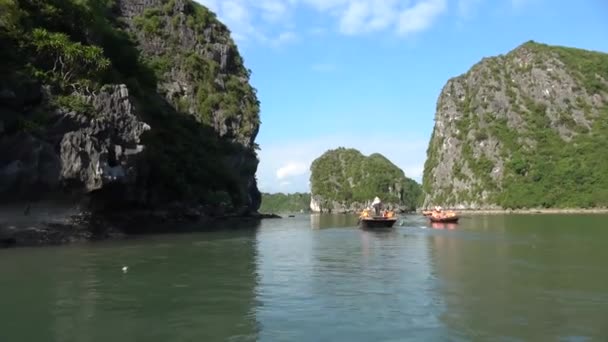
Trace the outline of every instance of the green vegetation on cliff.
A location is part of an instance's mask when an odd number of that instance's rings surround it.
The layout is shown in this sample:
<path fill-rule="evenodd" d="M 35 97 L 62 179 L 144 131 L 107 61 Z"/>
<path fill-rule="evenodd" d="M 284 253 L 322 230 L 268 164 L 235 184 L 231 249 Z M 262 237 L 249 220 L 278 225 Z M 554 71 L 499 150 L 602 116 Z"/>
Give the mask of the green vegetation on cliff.
<path fill-rule="evenodd" d="M 310 194 L 306 193 L 293 193 L 289 194 L 279 193 L 262 193 L 262 202 L 259 211 L 263 213 L 291 213 L 303 211 L 309 211 L 310 205 Z"/>
<path fill-rule="evenodd" d="M 465 74 L 449 81 L 440 97 L 437 115 L 437 123 L 427 153 L 423 182 L 425 205 L 457 205 L 476 207 L 498 206 L 504 208 L 583 208 L 608 206 L 608 69 L 608 54 L 571 48 L 528 42 L 503 56 L 484 59 Z"/>
<path fill-rule="evenodd" d="M 365 156 L 355 149 L 341 147 L 327 152 L 312 162 L 311 169 L 311 193 L 315 196 L 319 196 L 326 201 L 336 201 L 342 203 L 351 203 L 355 202 L 362 203 L 373 200 L 374 196 L 378 196 L 386 203 L 392 203 L 404 206 L 408 209 L 415 209 L 420 195 L 420 186 L 413 180 L 406 177 L 403 171 L 379 153 L 375 153 L 369 156 Z"/>
<path fill-rule="evenodd" d="M 583 208 L 604 207 L 608 206 L 608 131 L 608 109 L 606 106 L 600 115 L 591 126 L 589 133 L 578 135 L 566 144 L 556 132 L 538 127 L 531 135 L 535 140 L 540 142 L 534 151 L 523 149 L 513 151 L 511 158 L 505 165 L 505 176 L 502 183 L 502 192 L 496 196 L 498 202 L 501 206 L 509 208 L 553 207 L 570 208 Z"/>
<path fill-rule="evenodd" d="M 34 134 L 48 128 L 53 111 L 68 110 L 95 116 L 85 99 L 96 94 L 105 84 L 126 84 L 141 119 L 153 128 L 144 135 L 142 143 L 145 147 L 138 186 L 142 194 L 135 197 L 146 203 L 180 200 L 217 204 L 223 203 L 234 208 L 247 205 L 257 208 L 260 197 L 254 182 L 258 162 L 254 142 L 259 126 L 259 104 L 254 90 L 248 83 L 250 71 L 246 69 L 228 30 L 209 10 L 191 0 L 152 0 L 144 10 L 139 2 L 132 0 L 0 0 L 0 89 L 17 89 L 17 97 L 24 97 L 20 90 L 42 85 L 49 96 L 33 109 L 25 106 L 8 110 L 0 106 L 3 134 L 13 134 L 23 131 Z"/>

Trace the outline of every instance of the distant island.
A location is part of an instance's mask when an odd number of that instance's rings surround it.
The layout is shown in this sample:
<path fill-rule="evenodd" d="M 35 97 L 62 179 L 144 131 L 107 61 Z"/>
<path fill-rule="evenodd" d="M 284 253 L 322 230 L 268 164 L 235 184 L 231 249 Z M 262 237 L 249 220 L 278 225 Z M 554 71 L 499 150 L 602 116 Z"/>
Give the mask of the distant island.
<path fill-rule="evenodd" d="M 384 202 L 386 206 L 402 212 L 415 210 L 420 199 L 421 189 L 419 184 L 406 176 L 402 170 L 378 152 L 365 157 L 358 149 L 340 147 L 336 149 L 329 150 L 312 162 L 310 179 L 311 189 L 311 210 L 317 212 L 355 212 L 367 207 L 372 200 L 377 196 Z"/>
<path fill-rule="evenodd" d="M 262 203 L 259 210 L 262 213 L 270 214 L 271 213 L 291 213 L 310 212 L 310 193 L 291 193 L 287 194 L 283 193 L 262 193 Z"/>
<path fill-rule="evenodd" d="M 593 208 L 608 207 L 608 54 L 578 49 L 527 42 L 505 55 L 483 59 L 464 74 L 449 80 L 439 96 L 434 128 L 428 149 L 423 178 L 423 207 L 441 206 L 466 209 L 575 208 Z"/>

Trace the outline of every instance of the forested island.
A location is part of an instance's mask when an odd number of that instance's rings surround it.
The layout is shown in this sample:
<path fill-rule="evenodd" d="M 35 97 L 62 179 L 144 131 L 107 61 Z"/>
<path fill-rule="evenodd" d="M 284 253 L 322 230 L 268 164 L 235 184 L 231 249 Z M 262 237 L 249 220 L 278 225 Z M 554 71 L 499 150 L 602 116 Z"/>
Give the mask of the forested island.
<path fill-rule="evenodd" d="M 367 207 L 376 196 L 380 196 L 382 201 L 389 207 L 401 212 L 412 211 L 416 209 L 421 193 L 420 185 L 410 178 L 406 177 L 403 171 L 381 154 L 377 153 L 366 156 L 356 149 L 340 147 L 335 149 L 329 150 L 312 162 L 310 179 L 311 189 L 311 210 L 318 212 L 355 212 Z"/>

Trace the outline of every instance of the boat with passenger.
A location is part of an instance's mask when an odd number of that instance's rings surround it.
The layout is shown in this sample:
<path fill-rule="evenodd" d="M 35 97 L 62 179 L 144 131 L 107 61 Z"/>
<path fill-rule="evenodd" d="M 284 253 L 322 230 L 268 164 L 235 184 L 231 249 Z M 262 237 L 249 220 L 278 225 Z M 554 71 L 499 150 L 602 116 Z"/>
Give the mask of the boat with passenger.
<path fill-rule="evenodd" d="M 389 228 L 393 226 L 398 219 L 394 216 L 394 212 L 388 211 L 380 216 L 374 216 L 370 215 L 364 210 L 359 218 L 359 224 L 364 228 Z"/>
<path fill-rule="evenodd" d="M 451 210 L 444 211 L 441 207 L 435 207 L 433 211 L 427 212 L 423 211 L 423 215 L 429 218 L 432 223 L 457 223 L 460 217 L 457 213 Z"/>
<path fill-rule="evenodd" d="M 360 214 L 359 219 L 359 223 L 362 228 L 389 228 L 393 226 L 397 220 L 394 211 L 386 210 L 381 210 L 382 206 L 380 199 L 377 196 L 372 203 L 372 208 L 374 209 L 368 208 L 364 209 Z"/>

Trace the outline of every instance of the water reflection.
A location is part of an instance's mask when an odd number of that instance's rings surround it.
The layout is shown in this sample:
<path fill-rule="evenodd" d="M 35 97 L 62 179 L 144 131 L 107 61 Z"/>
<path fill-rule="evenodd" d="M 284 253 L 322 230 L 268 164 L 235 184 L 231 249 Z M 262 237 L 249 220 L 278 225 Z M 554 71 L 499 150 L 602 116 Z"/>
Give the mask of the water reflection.
<path fill-rule="evenodd" d="M 432 229 L 445 229 L 452 230 L 457 228 L 459 224 L 455 223 L 445 223 L 431 222 L 430 224 Z"/>
<path fill-rule="evenodd" d="M 303 215 L 290 219 L 264 221 L 262 227 L 257 235 L 257 253 L 256 260 L 258 279 L 256 290 L 257 307 L 255 309 L 255 317 L 260 330 L 258 339 L 262 341 L 276 341 L 293 340 L 299 336 L 297 332 L 301 323 L 298 319 L 294 319 L 294 315 L 313 305 L 315 299 L 311 291 L 312 272 L 310 267 L 316 242 L 315 232 L 310 230 L 312 216 Z"/>
<path fill-rule="evenodd" d="M 338 228 L 339 227 L 353 227 L 357 226 L 358 222 L 358 217 L 353 214 L 321 214 L 315 213 L 310 215 L 310 227 L 313 229 Z"/>
<path fill-rule="evenodd" d="M 217 340 L 256 340 L 258 327 L 254 318 L 256 277 L 255 229 L 238 230 L 199 234 L 154 236 L 131 241 L 103 243 L 91 245 L 54 248 L 24 249 L 0 251 L 10 255 L 0 257 L 0 274 L 11 274 L 0 278 L 0 292 L 4 294 L 0 311 L 3 341 L 136 341 Z M 122 274 L 122 264 L 130 265 L 128 273 Z"/>
<path fill-rule="evenodd" d="M 601 339 L 608 336 L 605 315 L 608 311 L 608 273 L 604 271 L 608 253 L 596 239 L 601 236 L 608 239 L 608 232 L 598 226 L 598 217 L 581 217 L 574 219 L 567 217 L 554 217 L 508 216 L 475 217 L 461 225 L 460 229 L 449 235 L 434 233 L 429 236 L 432 263 L 441 285 L 441 292 L 448 308 L 441 319 L 452 332 L 452 336 L 467 339 L 494 340 L 499 339 L 532 340 L 573 340 L 577 338 Z"/>
<path fill-rule="evenodd" d="M 291 221 L 290 225 L 280 228 L 270 224 L 262 228 L 259 236 L 259 260 L 258 265 L 261 276 L 258 293 L 260 304 L 257 311 L 257 318 L 263 328 L 259 336 L 262 341 L 275 341 L 279 340 L 300 341 L 322 340 L 367 341 L 389 339 L 399 339 L 405 336 L 416 336 L 424 340 L 446 337 L 440 327 L 439 314 L 442 306 L 440 298 L 435 297 L 434 283 L 428 259 L 428 241 L 424 236 L 414 237 L 403 237 L 403 231 L 396 228 L 377 230 L 364 230 L 357 227 L 356 216 L 323 214 L 310 216 L 310 222 Z"/>
<path fill-rule="evenodd" d="M 363 256 L 363 260 L 367 261 L 373 250 L 375 242 L 378 240 L 397 239 L 402 237 L 395 228 L 364 228 L 359 230 L 361 245 L 361 255 Z"/>

